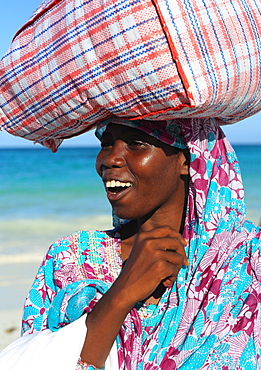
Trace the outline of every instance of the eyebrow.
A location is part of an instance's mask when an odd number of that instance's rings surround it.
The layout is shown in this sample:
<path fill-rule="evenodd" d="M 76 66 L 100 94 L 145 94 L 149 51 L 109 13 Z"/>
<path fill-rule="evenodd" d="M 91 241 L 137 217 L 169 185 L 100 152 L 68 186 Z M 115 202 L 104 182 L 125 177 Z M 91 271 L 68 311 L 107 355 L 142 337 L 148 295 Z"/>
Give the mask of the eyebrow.
<path fill-rule="evenodd" d="M 127 127 L 125 126 L 120 132 L 119 134 L 122 135 L 139 135 L 139 136 L 144 138 L 148 138 L 151 136 L 140 130 L 133 128 Z M 101 137 L 102 138 L 109 136 L 113 137 L 113 133 L 109 131 L 105 130 Z"/>

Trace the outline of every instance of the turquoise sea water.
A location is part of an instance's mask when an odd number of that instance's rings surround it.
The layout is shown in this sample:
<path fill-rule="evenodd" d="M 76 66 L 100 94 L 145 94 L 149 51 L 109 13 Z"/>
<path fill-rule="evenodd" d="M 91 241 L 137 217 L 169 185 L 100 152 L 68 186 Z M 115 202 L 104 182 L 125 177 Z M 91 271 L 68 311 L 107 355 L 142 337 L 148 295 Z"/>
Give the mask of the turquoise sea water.
<path fill-rule="evenodd" d="M 102 184 L 95 170 L 95 158 L 100 148 L 72 148 L 60 149 L 55 155 L 45 148 L 39 149 L 0 149 L 1 158 L 0 175 L 0 262 L 7 256 L 17 256 L 17 262 L 24 260 L 28 261 L 40 258 L 52 242 L 63 236 L 80 229 L 108 228 L 111 224 L 110 209 Z"/>
<path fill-rule="evenodd" d="M 71 148 L 61 149 L 54 154 L 44 148 L 42 149 L 9 149 L 1 150 L 1 182 L 0 187 L 1 191 L 0 198 L 1 210 L 0 219 L 28 218 L 29 217 L 45 217 L 49 218 L 56 217 L 63 219 L 82 216 L 103 214 L 108 212 L 109 208 L 106 201 L 104 203 L 105 196 L 102 184 L 95 170 L 95 158 L 98 152 L 99 148 Z"/>
<path fill-rule="evenodd" d="M 45 148 L 39 149 L 0 149 L 1 162 L 0 169 L 0 263 L 2 255 L 2 263 L 9 256 L 15 256 L 19 259 L 23 257 L 28 260 L 33 259 L 44 252 L 50 244 L 58 238 L 80 229 L 110 227 L 110 217 L 111 211 L 101 182 L 95 170 L 95 158 L 99 148 L 61 148 L 55 155 Z M 238 156 L 245 186 L 248 211 L 248 218 L 258 224 L 261 217 L 261 196 L 260 192 L 261 176 L 261 146 L 234 146 Z"/>

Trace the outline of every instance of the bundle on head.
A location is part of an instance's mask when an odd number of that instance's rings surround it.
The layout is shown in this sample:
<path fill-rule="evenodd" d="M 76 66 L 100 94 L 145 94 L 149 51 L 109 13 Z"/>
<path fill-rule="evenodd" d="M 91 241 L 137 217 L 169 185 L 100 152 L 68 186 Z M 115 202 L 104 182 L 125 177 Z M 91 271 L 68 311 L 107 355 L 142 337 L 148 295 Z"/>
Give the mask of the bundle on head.
<path fill-rule="evenodd" d="M 47 0 L 38 9 L 28 22 L 18 32 L 0 65 L 0 121 L 1 129 L 22 137 L 39 142 L 55 151 L 63 139 L 91 129 L 99 122 L 113 115 L 130 119 L 166 120 L 175 118 L 214 117 L 222 124 L 236 122 L 261 110 L 261 54 L 261 30 L 260 3 L 252 0 L 219 0 L 206 2 L 202 0 L 171 1 L 161 0 L 113 0 L 106 2 L 99 0 Z"/>

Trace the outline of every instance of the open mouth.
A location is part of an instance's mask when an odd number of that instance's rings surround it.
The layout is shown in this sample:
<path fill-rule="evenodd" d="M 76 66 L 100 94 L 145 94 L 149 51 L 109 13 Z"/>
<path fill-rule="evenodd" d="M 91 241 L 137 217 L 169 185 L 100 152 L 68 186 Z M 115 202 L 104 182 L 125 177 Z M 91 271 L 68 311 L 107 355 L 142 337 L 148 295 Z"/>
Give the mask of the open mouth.
<path fill-rule="evenodd" d="M 123 182 L 116 180 L 112 180 L 110 181 L 106 181 L 105 186 L 106 186 L 106 190 L 112 193 L 118 193 L 132 186 L 133 185 L 129 182 Z"/>

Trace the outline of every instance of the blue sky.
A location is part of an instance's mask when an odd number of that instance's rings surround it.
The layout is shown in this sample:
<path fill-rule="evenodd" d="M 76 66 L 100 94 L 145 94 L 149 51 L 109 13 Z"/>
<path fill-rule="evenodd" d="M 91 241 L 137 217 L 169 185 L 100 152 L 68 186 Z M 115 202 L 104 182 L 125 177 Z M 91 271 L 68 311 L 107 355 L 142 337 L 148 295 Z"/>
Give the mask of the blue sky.
<path fill-rule="evenodd" d="M 28 19 L 34 10 L 36 9 L 40 2 L 36 0 L 14 0 L 6 1 L 2 0 L 0 16 L 0 57 L 6 52 L 14 34 Z M 256 115 L 238 123 L 224 128 L 226 134 L 232 143 L 237 144 L 251 144 L 249 143 L 261 144 L 261 112 Z M 9 147 L 27 147 L 32 148 L 33 146 L 32 142 L 19 138 L 13 136 L 5 132 L 0 132 L 0 148 Z M 96 145 L 97 141 L 92 132 L 81 135 L 81 136 L 64 141 L 63 146 L 75 146 Z"/>

